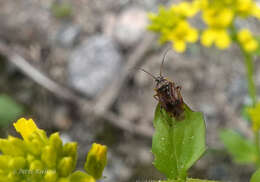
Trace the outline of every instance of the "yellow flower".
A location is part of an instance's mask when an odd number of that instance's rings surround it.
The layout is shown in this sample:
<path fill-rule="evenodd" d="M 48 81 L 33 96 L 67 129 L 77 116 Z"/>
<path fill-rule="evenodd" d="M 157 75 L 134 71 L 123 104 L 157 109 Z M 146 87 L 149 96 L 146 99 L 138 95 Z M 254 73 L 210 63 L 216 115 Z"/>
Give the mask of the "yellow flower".
<path fill-rule="evenodd" d="M 181 2 L 177 5 L 173 5 L 168 9 L 161 7 L 158 14 L 150 14 L 149 18 L 151 22 L 148 28 L 153 31 L 160 33 L 160 42 L 164 43 L 168 41 L 172 42 L 173 48 L 178 52 L 185 52 L 187 42 L 192 43 L 196 42 L 198 38 L 198 31 L 189 24 L 188 20 L 194 16 L 201 10 L 201 17 L 207 27 L 207 28 L 203 30 L 200 38 L 203 45 L 207 47 L 214 45 L 220 49 L 227 49 L 232 42 L 230 34 L 232 30 L 231 24 L 233 25 L 236 17 L 247 18 L 253 16 L 260 19 L 260 9 L 254 0 L 194 0 L 191 2 Z M 248 52 L 255 51 L 258 47 L 258 43 L 251 34 L 248 40 L 242 32 L 242 35 L 236 35 L 242 39 L 240 40 L 239 40 L 243 49 Z M 247 41 L 240 41 L 245 38 Z"/>
<path fill-rule="evenodd" d="M 202 45 L 206 46 L 204 47 L 209 47 L 214 43 L 216 35 L 216 31 L 213 29 L 208 29 L 204 31 L 203 32 L 201 36 L 201 41 Z"/>
<path fill-rule="evenodd" d="M 93 155 L 91 154 L 95 155 L 95 156 L 99 162 L 100 161 L 102 160 L 106 161 L 107 147 L 104 145 L 99 144 L 95 143 L 93 143 L 90 151 L 89 152 L 90 155 Z"/>
<path fill-rule="evenodd" d="M 251 15 L 257 18 L 260 19 L 260 7 L 259 7 L 255 5 L 256 6 L 253 6 L 251 14 L 253 14 Z"/>
<path fill-rule="evenodd" d="M 231 39 L 228 30 L 228 28 L 231 24 L 234 19 L 234 13 L 232 9 L 228 6 L 227 5 L 232 2 L 224 1 L 214 1 L 210 4 L 207 0 L 203 0 L 203 10 L 202 17 L 205 23 L 208 25 L 208 29 L 204 30 L 202 33 L 201 38 L 201 42 L 205 47 L 209 47 L 213 45 L 213 44 L 220 49 L 224 49 L 228 48 L 231 43 Z"/>
<path fill-rule="evenodd" d="M 172 5 L 171 10 L 179 16 L 189 17 L 193 17 L 198 11 L 198 9 L 196 5 L 196 3 L 180 2 L 182 3 L 180 3 L 176 5 Z"/>
<path fill-rule="evenodd" d="M 254 107 L 248 108 L 248 110 L 247 110 L 250 117 L 252 121 L 252 127 L 253 131 L 258 131 L 260 128 L 260 102 Z"/>
<path fill-rule="evenodd" d="M 186 21 L 180 21 L 174 30 L 170 33 L 169 34 L 169 40 L 173 42 L 173 48 L 178 52 L 184 52 L 186 48 L 186 42 L 188 42 L 193 43 L 197 41 L 198 37 L 198 33 L 196 29 L 191 27 Z"/>
<path fill-rule="evenodd" d="M 247 16 L 250 12 L 252 12 L 254 6 L 254 2 L 253 4 L 252 0 L 237 0 L 237 8 L 236 6 L 237 13 L 243 16 Z"/>
<path fill-rule="evenodd" d="M 213 45 L 215 42 L 215 44 L 219 49 L 223 49 L 228 48 L 231 42 L 230 36 L 229 35 L 227 31 L 228 30 L 222 29 L 213 29 L 209 28 L 204 31 L 203 32 L 201 36 L 201 42 L 205 47 L 209 47 Z"/>
<path fill-rule="evenodd" d="M 257 42 L 254 38 L 251 33 L 248 29 L 243 29 L 239 31 L 237 37 L 238 37 L 238 41 L 239 41 L 243 49 L 247 52 L 251 52 L 255 51 L 258 47 L 258 43 Z"/>
<path fill-rule="evenodd" d="M 149 18 L 151 22 L 151 23 L 148 28 L 150 30 L 161 33 L 160 34 L 160 43 L 164 43 L 170 41 L 173 45 L 173 49 L 174 49 L 178 52 L 184 52 L 186 48 L 186 43 L 188 42 L 193 43 L 197 41 L 198 39 L 198 32 L 195 28 L 191 27 L 187 21 L 187 18 L 189 18 L 193 16 L 198 12 L 199 8 L 198 4 L 198 0 L 194 3 L 182 2 L 177 5 L 172 5 L 170 9 L 166 9 L 162 7 L 159 8 L 159 10 L 158 15 L 153 14 L 149 14 Z"/>
<path fill-rule="evenodd" d="M 29 136 L 34 132 L 38 130 L 39 130 L 35 123 L 32 119 L 27 120 L 24 118 L 22 118 L 17 121 L 17 122 L 13 124 L 17 132 L 19 132 L 25 140 L 28 139 Z"/>
<path fill-rule="evenodd" d="M 106 146 L 94 143 L 93 143 L 91 148 L 87 156 L 86 162 L 84 166 L 85 171 L 96 179 L 100 179 L 102 177 L 102 173 L 107 162 L 107 148 Z"/>
<path fill-rule="evenodd" d="M 195 0 L 195 2 L 197 5 L 198 6 L 202 9 L 204 9 L 208 8 L 209 4 L 208 0 Z"/>
<path fill-rule="evenodd" d="M 244 49 L 248 52 L 252 52 L 256 50 L 258 47 L 258 42 L 255 40 L 251 40 L 249 41 L 244 45 Z"/>
<path fill-rule="evenodd" d="M 252 36 L 251 32 L 247 29 L 243 29 L 239 31 L 238 36 L 238 40 L 243 43 L 246 42 L 252 38 Z"/>
<path fill-rule="evenodd" d="M 227 28 L 231 23 L 233 21 L 234 15 L 233 11 L 231 9 L 227 8 L 220 9 L 216 8 L 211 8 L 203 11 L 203 13 L 202 17 L 205 22 L 209 27 L 218 28 Z"/>
<path fill-rule="evenodd" d="M 215 42 L 216 46 L 220 49 L 224 49 L 228 48 L 231 42 L 230 36 L 229 36 L 227 31 L 225 30 L 219 30 L 221 31 L 217 31 L 217 36 Z"/>

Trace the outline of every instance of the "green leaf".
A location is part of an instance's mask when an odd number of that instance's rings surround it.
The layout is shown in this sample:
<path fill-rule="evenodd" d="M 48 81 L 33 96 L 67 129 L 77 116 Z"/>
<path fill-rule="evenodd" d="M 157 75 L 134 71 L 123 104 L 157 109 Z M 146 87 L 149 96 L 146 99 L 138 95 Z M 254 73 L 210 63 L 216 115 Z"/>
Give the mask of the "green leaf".
<path fill-rule="evenodd" d="M 201 156 L 206 150 L 205 143 L 205 123 L 203 118 L 203 114 L 199 112 L 193 112 L 185 104 L 184 119 L 180 121 L 177 121 L 172 117 L 163 109 L 158 105 L 155 112 L 154 125 L 155 129 L 155 133 L 153 137 L 152 147 L 152 151 L 155 157 L 154 164 L 157 169 L 161 172 L 165 174 L 168 179 L 185 179 L 187 171 Z"/>
<path fill-rule="evenodd" d="M 10 123 L 17 119 L 17 118 L 23 114 L 23 110 L 22 106 L 17 104 L 13 99 L 8 96 L 4 95 L 0 95 L 0 127 L 6 126 Z"/>
<path fill-rule="evenodd" d="M 248 164 L 255 163 L 257 159 L 257 154 L 256 149 L 253 143 L 240 135 L 240 134 L 232 130 L 224 130 L 220 132 L 220 138 L 224 144 L 228 151 L 232 156 L 235 162 L 243 164 Z"/>
<path fill-rule="evenodd" d="M 258 169 L 252 176 L 250 180 L 250 182 L 259 182 L 260 180 L 260 169 Z"/>

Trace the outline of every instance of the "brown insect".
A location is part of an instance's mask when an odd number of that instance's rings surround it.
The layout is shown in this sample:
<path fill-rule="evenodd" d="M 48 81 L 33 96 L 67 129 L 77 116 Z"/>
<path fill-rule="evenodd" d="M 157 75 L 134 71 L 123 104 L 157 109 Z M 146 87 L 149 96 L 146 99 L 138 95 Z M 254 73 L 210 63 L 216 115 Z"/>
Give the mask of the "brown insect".
<path fill-rule="evenodd" d="M 143 71 L 152 77 L 153 77 L 156 83 L 156 87 L 153 89 L 157 92 L 156 93 L 153 97 L 159 102 L 160 106 L 166 110 L 169 114 L 177 120 L 179 120 L 183 119 L 184 108 L 184 104 L 182 96 L 180 92 L 181 88 L 180 86 L 176 86 L 175 83 L 162 76 L 162 69 L 165 58 L 168 51 L 166 51 L 163 57 L 163 59 L 160 68 L 160 73 L 157 77 L 147 71 L 143 69 L 140 69 Z"/>

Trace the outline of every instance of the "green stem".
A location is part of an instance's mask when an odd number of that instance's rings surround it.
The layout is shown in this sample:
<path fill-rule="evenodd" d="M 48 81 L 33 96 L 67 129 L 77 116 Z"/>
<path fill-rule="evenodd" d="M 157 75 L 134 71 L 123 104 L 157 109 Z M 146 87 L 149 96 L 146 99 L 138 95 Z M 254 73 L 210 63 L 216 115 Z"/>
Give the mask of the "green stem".
<path fill-rule="evenodd" d="M 244 61 L 247 71 L 248 89 L 249 95 L 252 101 L 253 108 L 255 106 L 257 102 L 257 98 L 256 89 L 253 77 L 254 70 L 254 66 L 253 62 L 252 55 L 249 54 L 244 51 L 240 45 L 240 48 L 243 53 L 244 57 Z M 259 131 L 254 131 L 254 141 L 257 153 L 258 158 L 256 164 L 258 166 L 260 166 L 260 150 L 259 135 Z"/>
<path fill-rule="evenodd" d="M 187 178 L 187 173 L 188 172 L 184 171 L 180 173 L 179 176 L 179 182 L 186 182 Z"/>
<path fill-rule="evenodd" d="M 247 71 L 248 88 L 248 90 L 250 97 L 252 101 L 252 105 L 255 106 L 257 101 L 256 89 L 253 77 L 254 67 L 253 62 L 252 55 L 251 55 L 247 53 L 241 48 L 241 49 L 243 52 L 244 58 L 245 58 L 244 60 Z"/>
<path fill-rule="evenodd" d="M 257 98 L 256 89 L 253 77 L 254 71 L 254 67 L 252 54 L 248 53 L 245 51 L 240 43 L 237 38 L 237 31 L 235 26 L 233 25 L 231 25 L 230 28 L 232 38 L 234 41 L 239 47 L 244 57 L 244 61 L 247 73 L 248 89 L 249 95 L 252 101 L 252 105 L 255 106 L 257 101 Z"/>
<path fill-rule="evenodd" d="M 256 89 L 253 77 L 254 70 L 254 66 L 253 62 L 252 55 L 249 54 L 245 52 L 241 46 L 240 44 L 240 48 L 243 53 L 244 57 L 244 61 L 247 71 L 248 89 L 249 95 L 252 101 L 253 108 L 255 106 L 257 102 L 257 98 Z M 260 150 L 259 135 L 259 131 L 254 131 L 254 141 L 256 149 L 258 155 L 257 163 L 256 161 L 257 166 L 260 166 Z"/>
<path fill-rule="evenodd" d="M 253 107 L 256 105 L 257 101 L 257 95 L 256 88 L 253 76 L 254 74 L 254 67 L 253 58 L 252 54 L 246 52 L 243 48 L 239 41 L 237 39 L 236 34 L 237 36 L 237 31 L 235 26 L 233 24 L 230 28 L 233 39 L 238 45 L 240 49 L 243 54 L 244 58 L 244 62 L 246 69 L 247 73 L 248 91 L 250 97 L 252 101 L 252 105 Z M 256 163 L 259 167 L 260 165 L 260 150 L 259 131 L 254 131 L 254 141 L 257 153 L 258 158 Z"/>
<path fill-rule="evenodd" d="M 254 134 L 254 140 L 256 147 L 257 152 L 258 156 L 257 154 L 258 157 L 256 163 L 257 166 L 260 167 L 260 157 L 259 159 L 260 154 L 259 139 L 259 131 L 255 131 Z"/>

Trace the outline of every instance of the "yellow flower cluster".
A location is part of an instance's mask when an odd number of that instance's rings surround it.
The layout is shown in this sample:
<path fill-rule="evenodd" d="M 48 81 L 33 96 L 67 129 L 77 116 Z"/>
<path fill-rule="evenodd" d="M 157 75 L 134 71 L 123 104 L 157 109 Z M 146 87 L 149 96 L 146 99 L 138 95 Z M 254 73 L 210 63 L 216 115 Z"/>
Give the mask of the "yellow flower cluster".
<path fill-rule="evenodd" d="M 208 28 L 202 32 L 201 38 L 201 42 L 204 46 L 208 47 L 212 45 L 214 43 L 219 49 L 223 49 L 227 48 L 230 44 L 231 40 L 227 29 L 230 25 L 231 24 L 233 19 L 233 15 L 232 11 L 226 8 L 221 10 L 210 8 L 208 8 L 203 11 L 203 15 L 202 17 L 205 23 L 207 24 Z"/>
<path fill-rule="evenodd" d="M 255 51 L 258 47 L 258 43 L 253 37 L 250 31 L 246 29 L 243 29 L 239 31 L 237 37 L 239 42 L 243 49 L 247 52 L 251 52 Z"/>
<path fill-rule="evenodd" d="M 229 30 L 235 18 L 236 17 L 240 17 L 244 18 L 250 16 L 254 16 L 259 17 L 259 8 L 253 0 L 201 0 L 200 6 L 202 10 L 202 17 L 208 28 L 202 32 L 201 38 L 201 42 L 204 46 L 208 47 L 214 44 L 220 49 L 228 48 L 231 43 L 230 31 Z M 248 42 L 246 47 L 251 47 L 248 49 L 244 51 L 251 50 L 254 46 L 251 40 L 250 46 Z"/>
<path fill-rule="evenodd" d="M 88 155 L 84 166 L 86 170 L 85 172 L 77 170 L 75 171 L 77 159 L 77 143 L 73 142 L 69 142 L 64 145 L 58 133 L 53 133 L 48 137 L 45 131 L 38 128 L 32 119 L 27 120 L 21 117 L 14 125 L 16 131 L 20 133 L 24 140 L 10 136 L 6 139 L 0 139 L 0 182 L 22 182 L 29 181 L 34 182 L 38 181 L 45 182 L 94 182 L 102 177 L 103 170 L 107 161 L 106 155 L 107 147 L 99 144 L 94 143 Z"/>
<path fill-rule="evenodd" d="M 228 9 L 232 15 L 233 14 L 235 16 L 244 17 L 251 16 L 259 18 L 259 8 L 254 0 L 196 0 L 200 7 L 201 7 L 202 11 L 207 10 L 217 10 L 218 12 Z"/>
<path fill-rule="evenodd" d="M 194 28 L 188 23 L 187 18 L 194 16 L 198 11 L 196 4 L 196 3 L 181 2 L 183 3 L 181 3 L 177 5 L 173 5 L 168 9 L 166 9 L 162 7 L 159 8 L 159 12 L 158 15 L 152 13 L 148 15 L 151 22 L 151 23 L 148 29 L 153 31 L 158 32 L 161 34 L 160 41 L 162 43 L 169 41 L 173 43 L 173 47 L 177 52 L 181 52 L 185 51 L 187 42 L 192 43 L 196 42 L 198 39 L 198 31 Z"/>
<path fill-rule="evenodd" d="M 257 103 L 255 107 L 248 108 L 247 110 L 252 122 L 252 128 L 254 131 L 258 131 L 260 128 L 260 102 L 258 103 Z"/>
<path fill-rule="evenodd" d="M 220 49 L 225 49 L 229 47 L 234 37 L 242 38 L 244 41 L 239 40 L 239 43 L 242 44 L 242 48 L 246 51 L 254 51 L 258 47 L 257 43 L 251 35 L 249 36 L 242 32 L 237 35 L 234 31 L 233 26 L 235 18 L 245 18 L 252 16 L 260 19 L 260 9 L 257 5 L 254 0 L 194 0 L 191 2 L 182 2 L 176 5 L 173 5 L 168 9 L 160 7 L 158 14 L 150 14 L 149 18 L 151 22 L 148 28 L 150 30 L 160 33 L 160 39 L 161 43 L 169 42 L 173 42 L 173 48 L 178 52 L 183 52 L 186 48 L 186 43 L 194 43 L 199 39 L 198 30 L 189 24 L 188 19 L 194 17 L 200 10 L 201 12 L 202 19 L 206 26 L 201 32 L 200 42 L 206 47 L 209 47 L 213 45 Z"/>

